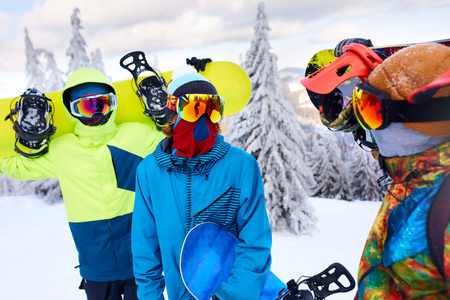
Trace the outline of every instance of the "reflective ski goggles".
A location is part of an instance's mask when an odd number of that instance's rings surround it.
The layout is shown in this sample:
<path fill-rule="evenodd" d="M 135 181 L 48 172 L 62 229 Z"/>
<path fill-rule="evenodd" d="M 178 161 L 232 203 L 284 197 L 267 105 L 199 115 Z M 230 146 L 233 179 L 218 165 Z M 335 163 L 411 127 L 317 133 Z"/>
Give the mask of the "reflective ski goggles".
<path fill-rule="evenodd" d="M 413 104 L 406 100 L 391 100 L 388 94 L 374 88 L 367 83 L 360 83 L 355 87 L 353 95 L 353 105 L 354 113 L 358 121 L 365 130 L 379 130 L 387 127 L 390 123 L 397 122 L 403 123 L 418 122 L 445 121 L 450 118 L 448 111 L 450 111 L 450 97 L 438 98 L 433 98 L 433 101 L 429 101 L 425 103 Z"/>
<path fill-rule="evenodd" d="M 205 112 L 213 123 L 217 123 L 221 120 L 223 116 L 224 106 L 224 101 L 223 97 L 217 95 L 201 94 L 187 94 L 180 97 L 179 98 L 169 94 L 167 103 L 166 107 L 172 110 L 177 112 L 180 117 L 186 121 L 190 122 L 194 122 L 198 120 Z"/>
<path fill-rule="evenodd" d="M 80 117 L 90 118 L 96 113 L 101 113 L 105 115 L 113 111 L 117 106 L 117 96 L 113 93 L 106 94 L 98 94 L 86 95 L 71 101 L 70 104 L 70 109 L 73 116 Z"/>

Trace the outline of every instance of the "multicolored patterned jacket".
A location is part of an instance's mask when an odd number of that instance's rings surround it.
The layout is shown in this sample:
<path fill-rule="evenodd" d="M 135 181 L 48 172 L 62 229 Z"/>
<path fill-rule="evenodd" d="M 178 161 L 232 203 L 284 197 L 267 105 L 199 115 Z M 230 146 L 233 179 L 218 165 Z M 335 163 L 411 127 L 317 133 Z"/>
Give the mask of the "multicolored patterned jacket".
<path fill-rule="evenodd" d="M 443 236 L 445 243 L 443 252 L 444 262 L 443 267 L 447 281 L 440 273 L 430 254 L 426 227 L 427 215 L 431 204 L 444 180 L 450 174 L 450 142 L 446 142 L 424 152 L 405 157 L 386 158 L 386 168 L 394 182 L 390 186 L 367 239 L 358 272 L 358 290 L 355 299 L 371 300 L 387 299 L 391 300 L 402 299 L 450 299 L 450 223 L 446 229 Z"/>

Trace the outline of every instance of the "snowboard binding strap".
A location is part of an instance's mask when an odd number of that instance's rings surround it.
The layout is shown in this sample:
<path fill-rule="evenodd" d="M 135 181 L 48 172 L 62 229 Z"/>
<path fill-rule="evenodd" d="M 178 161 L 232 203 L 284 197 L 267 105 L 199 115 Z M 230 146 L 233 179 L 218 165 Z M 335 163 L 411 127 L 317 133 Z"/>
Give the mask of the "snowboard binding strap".
<path fill-rule="evenodd" d="M 382 63 L 383 59 L 376 53 L 374 51 L 363 45 L 353 43 L 347 46 L 344 46 L 344 54 L 328 65 L 318 70 L 312 74 L 302 79 L 301 82 L 308 90 L 318 94 L 329 94 L 338 86 L 345 81 L 355 77 L 359 78 L 361 82 L 365 82 L 370 73 L 377 65 Z"/>
<path fill-rule="evenodd" d="M 288 291 L 279 298 L 279 300 L 323 300 L 331 294 L 347 292 L 353 290 L 355 286 L 355 281 L 347 269 L 339 263 L 333 263 L 325 270 L 318 274 L 296 282 L 294 280 L 290 280 L 287 284 Z M 314 297 L 311 292 L 307 290 L 299 290 L 298 287 L 302 284 L 306 284 L 313 293 Z"/>
<path fill-rule="evenodd" d="M 155 123 L 159 129 L 167 123 L 167 119 L 165 113 L 165 108 L 167 100 L 167 84 L 161 74 L 149 65 L 143 52 L 139 51 L 135 51 L 127 54 L 121 58 L 120 63 L 121 67 L 129 71 L 133 77 L 135 85 L 135 92 L 141 101 L 144 109 L 144 115 L 149 116 Z M 146 71 L 152 72 L 155 76 L 149 76 L 138 82 L 139 75 Z"/>
<path fill-rule="evenodd" d="M 48 152 L 49 137 L 55 133 L 56 128 L 53 124 L 53 117 L 54 111 L 53 102 L 41 92 L 34 88 L 30 88 L 21 95 L 18 101 L 16 97 L 11 103 L 11 107 L 14 106 L 6 117 L 5 121 L 9 119 L 12 121 L 16 136 L 15 146 L 14 150 L 18 153 L 26 157 L 35 157 L 40 156 Z"/>

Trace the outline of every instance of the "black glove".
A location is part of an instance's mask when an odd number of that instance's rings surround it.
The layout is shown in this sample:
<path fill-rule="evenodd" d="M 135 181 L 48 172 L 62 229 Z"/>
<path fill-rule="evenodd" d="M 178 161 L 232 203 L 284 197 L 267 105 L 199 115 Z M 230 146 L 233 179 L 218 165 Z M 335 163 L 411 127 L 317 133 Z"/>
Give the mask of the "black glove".
<path fill-rule="evenodd" d="M 210 58 L 198 59 L 195 57 L 190 58 L 192 59 L 187 58 L 186 61 L 187 64 L 192 66 L 199 72 L 200 70 L 203 71 L 205 70 L 205 67 L 207 63 L 212 62 L 212 61 Z"/>
<path fill-rule="evenodd" d="M 373 45 L 370 39 L 356 38 L 350 38 L 342 40 L 335 46 L 334 53 L 335 57 L 339 57 L 342 56 L 344 46 L 349 45 L 352 43 L 356 43 L 364 45 L 368 47 L 373 47 Z"/>

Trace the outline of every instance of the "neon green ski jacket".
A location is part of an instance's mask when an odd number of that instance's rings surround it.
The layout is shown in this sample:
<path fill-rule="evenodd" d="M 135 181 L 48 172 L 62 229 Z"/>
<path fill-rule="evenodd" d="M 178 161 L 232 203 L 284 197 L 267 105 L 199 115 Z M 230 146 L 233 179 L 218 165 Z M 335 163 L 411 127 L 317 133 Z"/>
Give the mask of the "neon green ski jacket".
<path fill-rule="evenodd" d="M 152 152 L 164 135 L 153 126 L 139 123 L 125 123 L 118 125 L 114 122 L 117 110 L 114 111 L 106 124 L 94 127 L 83 125 L 78 119 L 74 118 L 64 105 L 66 115 L 75 126 L 74 132 L 58 137 L 50 142 L 48 153 L 37 158 L 28 158 L 18 155 L 0 159 L 0 172 L 10 177 L 25 180 L 35 180 L 47 178 L 55 178 L 59 180 L 70 227 L 79 255 L 80 273 L 83 278 L 94 281 L 104 281 L 125 280 L 133 277 L 130 235 L 131 235 L 131 220 L 134 203 L 135 171 L 137 166 L 143 158 Z M 114 90 L 109 80 L 96 70 L 85 68 L 75 71 L 66 83 L 63 99 L 67 90 L 78 84 L 86 82 L 100 82 L 108 85 Z"/>

